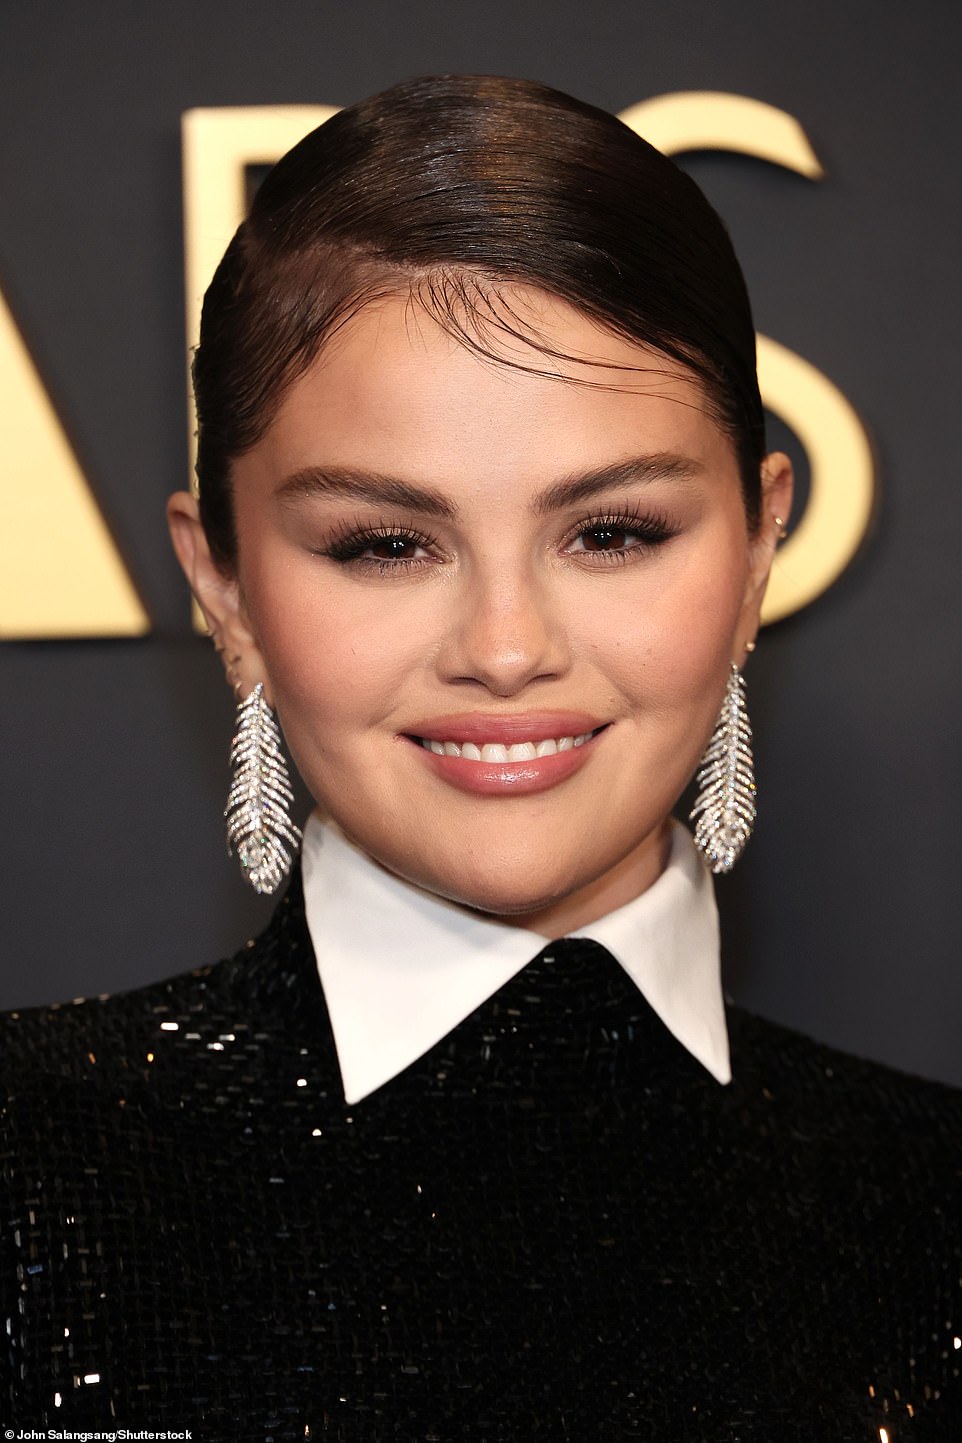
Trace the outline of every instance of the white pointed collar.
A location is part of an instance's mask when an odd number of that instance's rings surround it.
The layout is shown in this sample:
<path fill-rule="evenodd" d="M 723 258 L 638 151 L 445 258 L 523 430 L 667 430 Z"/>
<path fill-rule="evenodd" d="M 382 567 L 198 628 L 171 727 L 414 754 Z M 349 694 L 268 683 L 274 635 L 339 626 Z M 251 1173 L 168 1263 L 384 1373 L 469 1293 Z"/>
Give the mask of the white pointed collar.
<path fill-rule="evenodd" d="M 526 966 L 549 941 L 534 931 L 485 918 L 396 877 L 350 843 L 336 827 L 312 814 L 303 841 L 303 878 L 307 921 L 332 1026 L 346 1101 L 352 1105 L 412 1064 Z M 720 977 L 718 921 L 712 882 L 685 827 L 674 822 L 669 865 L 653 885 L 639 897 L 572 935 L 592 939 L 608 948 L 673 1035 L 722 1084 L 731 1080 L 729 1049 Z"/>

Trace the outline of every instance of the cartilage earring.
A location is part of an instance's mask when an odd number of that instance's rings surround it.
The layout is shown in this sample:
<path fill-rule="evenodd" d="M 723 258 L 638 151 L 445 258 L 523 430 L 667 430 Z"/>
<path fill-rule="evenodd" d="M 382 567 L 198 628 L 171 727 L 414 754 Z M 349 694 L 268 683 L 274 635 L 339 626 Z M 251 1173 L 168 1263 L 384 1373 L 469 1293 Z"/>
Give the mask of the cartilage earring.
<path fill-rule="evenodd" d="M 302 835 L 290 818 L 289 807 L 294 798 L 288 770 L 281 748 L 281 736 L 274 713 L 264 697 L 263 683 L 258 683 L 248 697 L 238 705 L 230 758 L 232 781 L 225 811 L 228 855 L 237 855 L 244 878 L 258 894 L 274 893 L 288 873 Z"/>
<path fill-rule="evenodd" d="M 731 870 L 749 840 L 756 817 L 756 789 L 751 745 L 752 733 L 746 710 L 744 680 L 737 666 L 732 662 L 725 696 L 717 724 L 697 774 L 698 794 L 689 820 L 697 820 L 694 840 L 714 873 L 725 873 Z"/>

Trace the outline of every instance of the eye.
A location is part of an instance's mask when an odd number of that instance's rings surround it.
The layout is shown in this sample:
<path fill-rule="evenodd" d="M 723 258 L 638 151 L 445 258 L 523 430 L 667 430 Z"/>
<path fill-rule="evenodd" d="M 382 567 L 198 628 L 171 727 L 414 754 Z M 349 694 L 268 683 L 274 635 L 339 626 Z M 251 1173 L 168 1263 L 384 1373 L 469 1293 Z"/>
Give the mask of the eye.
<path fill-rule="evenodd" d="M 570 552 L 615 557 L 625 557 L 627 553 L 644 551 L 658 546 L 671 539 L 676 531 L 664 516 L 636 515 L 610 515 L 587 519 L 579 523 L 567 547 Z"/>
<path fill-rule="evenodd" d="M 622 526 L 598 525 L 580 533 L 576 540 L 581 542 L 581 549 L 598 552 L 620 550 L 630 544 L 634 534 Z"/>
<path fill-rule="evenodd" d="M 423 548 L 415 538 L 400 533 L 374 538 L 361 550 L 354 553 L 356 557 L 370 557 L 374 559 L 386 561 L 403 561 L 415 559 L 419 552 L 423 552 Z"/>
<path fill-rule="evenodd" d="M 386 526 L 351 526 L 332 537 L 321 553 L 342 564 L 377 567 L 382 571 L 425 563 L 431 560 L 431 551 L 435 544 L 432 538 L 404 527 Z"/>

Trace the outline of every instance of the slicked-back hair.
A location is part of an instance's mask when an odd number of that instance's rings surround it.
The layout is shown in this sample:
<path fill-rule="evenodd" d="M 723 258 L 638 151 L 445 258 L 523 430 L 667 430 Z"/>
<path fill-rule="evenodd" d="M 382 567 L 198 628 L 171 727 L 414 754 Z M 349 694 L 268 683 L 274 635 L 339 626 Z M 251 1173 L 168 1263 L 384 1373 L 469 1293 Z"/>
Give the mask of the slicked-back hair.
<path fill-rule="evenodd" d="M 310 366 L 329 337 L 365 304 L 390 294 L 407 294 L 466 344 L 503 361 L 496 339 L 507 331 L 542 350 L 547 373 L 559 359 L 513 312 L 501 289 L 528 285 L 565 300 L 609 331 L 685 365 L 701 383 L 707 408 L 730 437 L 739 467 L 749 523 L 757 523 L 765 422 L 756 378 L 754 329 L 746 286 L 725 227 L 691 178 L 614 116 L 537 83 L 494 77 L 448 76 L 410 80 L 338 113 L 296 145 L 267 175 L 207 289 L 193 371 L 198 423 L 197 473 L 201 515 L 213 556 L 228 571 L 236 561 L 230 466 L 267 431 L 288 388 Z"/>

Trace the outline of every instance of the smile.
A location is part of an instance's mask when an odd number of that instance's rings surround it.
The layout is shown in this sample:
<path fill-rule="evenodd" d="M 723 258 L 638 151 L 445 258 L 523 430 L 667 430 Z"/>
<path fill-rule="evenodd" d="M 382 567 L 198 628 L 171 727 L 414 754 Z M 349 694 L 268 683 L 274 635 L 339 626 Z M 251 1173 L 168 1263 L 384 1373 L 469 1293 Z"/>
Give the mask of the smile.
<path fill-rule="evenodd" d="M 521 796 L 551 790 L 579 772 L 598 747 L 611 725 L 581 713 L 559 711 L 508 717 L 479 714 L 437 718 L 422 723 L 403 735 L 429 770 L 439 780 L 456 789 L 479 796 Z"/>
<path fill-rule="evenodd" d="M 598 729 L 573 735 L 565 735 L 521 742 L 508 745 L 498 742 L 476 742 L 464 740 L 438 740 L 433 738 L 415 737 L 416 742 L 436 755 L 458 758 L 479 763 L 513 764 L 527 762 L 579 748 L 597 734 Z"/>

